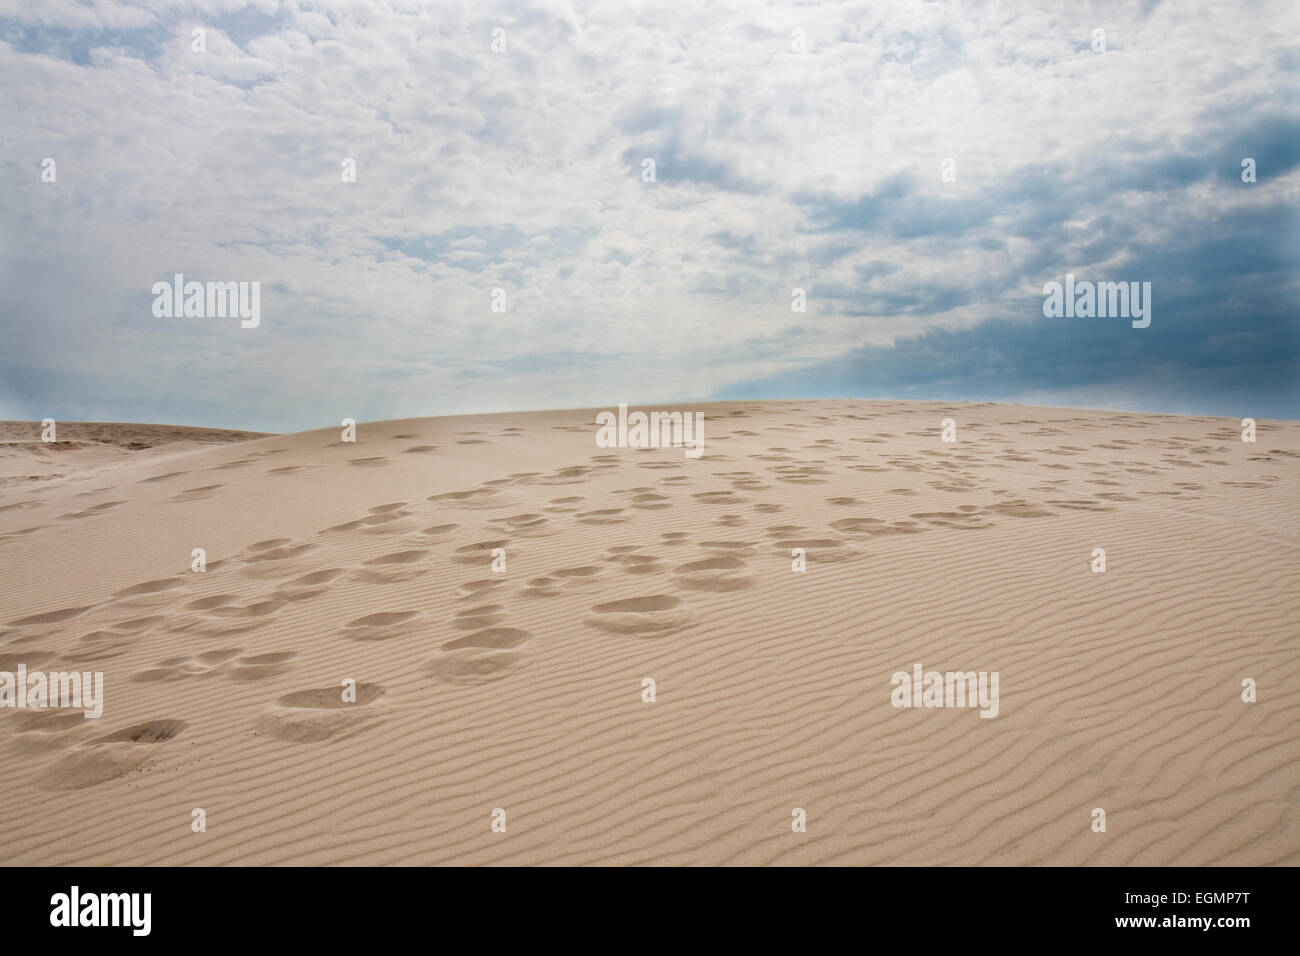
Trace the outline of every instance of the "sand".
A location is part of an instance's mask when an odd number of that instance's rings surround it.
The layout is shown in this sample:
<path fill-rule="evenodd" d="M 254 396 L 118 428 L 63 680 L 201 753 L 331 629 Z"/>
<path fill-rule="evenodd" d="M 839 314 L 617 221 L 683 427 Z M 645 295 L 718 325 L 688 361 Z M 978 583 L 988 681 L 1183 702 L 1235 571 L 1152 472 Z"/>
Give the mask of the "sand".
<path fill-rule="evenodd" d="M 135 425 L 59 425 L 66 446 L 42 446 L 39 422 L 0 425 L 0 669 L 103 671 L 104 714 L 93 720 L 74 710 L 0 709 L 0 864 L 1300 864 L 1300 520 L 1300 423 L 1259 420 L 1257 443 L 1242 442 L 1240 420 L 961 403 L 805 401 L 704 404 L 705 453 L 596 447 L 595 409 L 362 423 L 352 444 L 335 428 L 281 436 Z M 891 675 L 924 669 L 999 673 L 1000 706 L 991 720 L 972 707 L 893 707 Z M 956 420 L 956 443 L 939 440 L 945 417 Z M 206 551 L 206 570 L 191 571 L 193 548 Z M 1257 682 L 1257 701 L 1243 702 L 1243 679 Z M 806 551 L 806 572 L 792 571 L 793 549 Z M 1093 571 L 1093 549 L 1106 550 L 1106 571 Z M 356 681 L 355 702 L 342 701 L 343 680 Z"/>

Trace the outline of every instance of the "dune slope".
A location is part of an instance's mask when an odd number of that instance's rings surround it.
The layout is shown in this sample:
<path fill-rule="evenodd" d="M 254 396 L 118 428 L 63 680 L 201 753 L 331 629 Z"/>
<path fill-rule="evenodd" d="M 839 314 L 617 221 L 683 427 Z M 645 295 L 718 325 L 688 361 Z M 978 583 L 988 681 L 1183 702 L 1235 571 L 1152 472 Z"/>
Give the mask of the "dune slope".
<path fill-rule="evenodd" d="M 352 444 L 333 429 L 278 436 L 124 425 L 59 426 L 74 448 L 40 448 L 37 422 L 0 427 L 0 669 L 103 671 L 105 713 L 0 708 L 0 864 L 1295 864 L 1300 861 L 1300 494 L 1300 423 L 1260 421 L 1257 442 L 1243 443 L 1238 420 L 981 404 L 804 400 L 703 405 L 705 451 L 597 447 L 594 410 L 362 423 Z M 998 671 L 1000 709 L 892 707 L 891 676 L 919 664 L 938 671 Z M 956 442 L 940 441 L 942 419 L 956 420 Z M 1092 832 L 1094 808 L 1106 810 L 1107 832 Z M 792 832 L 794 809 L 806 811 L 807 832 Z M 1256 681 L 1258 700 L 1242 701 L 1244 678 Z M 194 809 L 205 811 L 207 832 L 192 832 Z M 205 550 L 206 570 L 191 571 L 193 549 Z M 505 810 L 506 832 L 492 831 L 493 810 Z M 344 680 L 356 681 L 355 702 L 341 700 Z"/>

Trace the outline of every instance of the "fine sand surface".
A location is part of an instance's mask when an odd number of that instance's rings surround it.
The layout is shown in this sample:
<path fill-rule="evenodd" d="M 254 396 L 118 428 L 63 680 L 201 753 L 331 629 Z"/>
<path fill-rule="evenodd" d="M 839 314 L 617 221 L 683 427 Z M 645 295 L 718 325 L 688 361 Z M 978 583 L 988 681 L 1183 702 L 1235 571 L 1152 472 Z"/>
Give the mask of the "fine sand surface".
<path fill-rule="evenodd" d="M 0 708 L 0 864 L 1300 864 L 1300 423 L 1259 420 L 1257 443 L 1242 442 L 1240 420 L 980 404 L 804 400 L 704 405 L 705 454 L 596 447 L 594 409 L 363 423 L 349 444 L 337 428 L 280 436 L 136 425 L 59 425 L 60 446 L 41 445 L 39 422 L 0 426 L 0 669 L 103 671 L 105 714 Z M 972 708 L 894 709 L 890 675 L 917 665 L 940 671 L 999 671 L 1000 714 L 988 720 Z M 957 443 L 939 440 L 945 417 L 957 421 Z M 807 833 L 791 832 L 793 809 L 807 811 Z M 358 682 L 357 702 L 341 702 L 343 679 Z M 190 571 L 192 549 L 206 549 L 206 571 Z M 1258 701 L 1242 702 L 1242 679 L 1256 680 Z M 1091 831 L 1093 808 L 1107 811 L 1106 833 Z M 807 572 L 792 572 L 793 548 L 806 549 Z M 1107 571 L 1091 571 L 1093 548 L 1106 549 Z M 207 832 L 191 832 L 193 809 L 206 811 Z M 506 810 L 506 833 L 492 832 L 493 809 Z M 642 679 L 654 678 L 658 699 L 643 703 Z M 506 571 L 493 572 L 493 549 L 504 548 Z"/>

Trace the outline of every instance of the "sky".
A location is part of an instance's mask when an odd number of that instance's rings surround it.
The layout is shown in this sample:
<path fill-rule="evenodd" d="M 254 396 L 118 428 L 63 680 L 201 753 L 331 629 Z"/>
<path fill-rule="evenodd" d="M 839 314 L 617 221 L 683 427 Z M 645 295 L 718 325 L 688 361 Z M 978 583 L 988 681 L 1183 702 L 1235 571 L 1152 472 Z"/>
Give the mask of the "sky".
<path fill-rule="evenodd" d="M 1282 2 L 978 3 L 307 2 L 0 0 L 0 418 L 158 422 L 281 431 L 337 426 L 339 421 L 533 409 L 825 397 L 970 400 L 1264 418 L 1300 417 L 1300 3 Z M 1151 282 L 1151 322 L 1043 315 L 1046 283 Z M 260 324 L 244 329 L 237 317 L 155 315 L 154 283 L 259 282 Z"/>

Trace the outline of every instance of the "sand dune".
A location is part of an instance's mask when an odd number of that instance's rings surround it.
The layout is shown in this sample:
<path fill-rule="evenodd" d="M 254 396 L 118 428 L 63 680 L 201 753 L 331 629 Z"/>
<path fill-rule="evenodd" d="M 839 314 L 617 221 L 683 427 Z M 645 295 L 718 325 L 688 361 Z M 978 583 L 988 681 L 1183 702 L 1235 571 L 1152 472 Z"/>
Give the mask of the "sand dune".
<path fill-rule="evenodd" d="M 0 864 L 1300 864 L 1300 494 L 1300 423 L 1260 421 L 1257 443 L 1242 442 L 1238 420 L 978 404 L 805 400 L 705 405 L 705 454 L 597 447 L 594 409 L 362 423 L 352 444 L 333 429 L 278 436 L 148 426 L 60 424 L 66 448 L 41 447 L 38 422 L 0 425 L 0 669 L 103 671 L 105 713 L 0 708 Z M 924 669 L 1000 673 L 1000 712 L 990 720 L 970 708 L 894 708 L 890 675 Z M 957 442 L 939 440 L 945 417 L 957 421 Z M 793 809 L 807 811 L 807 833 L 791 832 Z M 1242 702 L 1242 679 L 1257 681 L 1258 701 Z M 1091 830 L 1093 808 L 1107 811 L 1106 833 Z M 193 809 L 206 811 L 207 832 L 191 832 Z M 1106 572 L 1091 570 L 1093 548 L 1106 549 Z M 206 571 L 191 571 L 192 549 L 206 550 Z M 491 831 L 493 809 L 506 810 L 506 832 Z M 805 549 L 807 571 L 792 572 L 793 549 Z M 343 679 L 357 682 L 355 703 L 341 700 Z M 643 679 L 655 680 L 656 701 L 643 702 Z"/>

